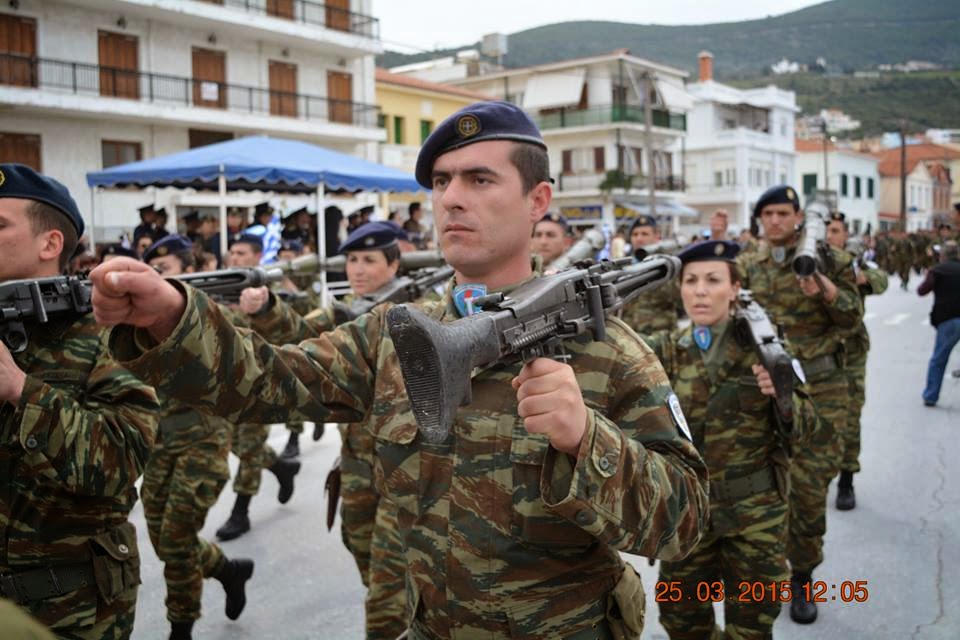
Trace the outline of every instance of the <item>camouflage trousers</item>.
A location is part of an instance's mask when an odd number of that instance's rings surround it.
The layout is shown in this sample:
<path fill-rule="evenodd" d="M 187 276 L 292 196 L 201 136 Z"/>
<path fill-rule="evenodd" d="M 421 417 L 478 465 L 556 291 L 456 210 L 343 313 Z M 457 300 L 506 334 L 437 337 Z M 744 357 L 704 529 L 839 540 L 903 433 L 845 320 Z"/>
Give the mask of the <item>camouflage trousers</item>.
<path fill-rule="evenodd" d="M 131 637 L 134 625 L 138 586 L 131 587 L 118 594 L 108 603 L 99 593 L 95 585 L 65 595 L 24 604 L 23 609 L 52 631 L 57 638 L 64 640 L 125 640 Z M 32 637 L 14 635 L 14 626 L 8 627 L 5 620 L 0 619 L 0 638 Z M 0 602 L 5 602 L 1 596 Z"/>
<path fill-rule="evenodd" d="M 301 422 L 297 422 L 295 423 L 286 423 L 286 428 L 289 432 L 297 434 L 302 434 L 304 430 L 304 424 Z"/>
<path fill-rule="evenodd" d="M 234 491 L 238 494 L 252 496 L 257 494 L 259 489 L 262 470 L 270 467 L 277 461 L 277 455 L 273 449 L 266 444 L 272 425 L 242 423 L 234 426 L 232 451 L 239 459 L 239 465 L 233 484 Z"/>
<path fill-rule="evenodd" d="M 228 458 L 229 450 L 229 433 L 224 429 L 209 439 L 172 451 L 159 446 L 152 452 L 145 470 L 141 494 L 150 539 L 158 557 L 164 564 L 164 576 L 167 588 L 166 604 L 168 620 L 175 622 L 195 620 L 201 616 L 202 581 L 216 574 L 225 560 L 220 547 L 197 536 L 209 510 L 214 504 L 229 478 Z"/>
<path fill-rule="evenodd" d="M 721 534 L 715 533 L 711 527 L 690 555 L 678 562 L 662 562 L 659 577 L 660 583 L 678 582 L 682 596 L 678 602 L 663 601 L 659 603 L 660 621 L 672 640 L 703 640 L 711 638 L 727 638 L 733 640 L 770 638 L 775 620 L 780 613 L 779 582 L 789 579 L 785 556 L 785 542 L 787 526 L 787 504 L 780 498 L 776 506 L 765 507 L 761 521 L 754 525 Z M 702 597 L 716 592 L 718 580 L 723 582 L 725 628 L 722 633 L 716 625 L 712 602 Z M 754 593 L 754 583 L 765 585 L 761 593 Z M 777 583 L 777 594 L 771 593 L 770 583 Z M 658 585 L 658 594 L 664 588 Z"/>
<path fill-rule="evenodd" d="M 407 628 L 405 580 L 406 565 L 395 505 L 379 495 L 374 487 L 370 462 L 372 442 L 363 424 L 340 425 L 343 442 L 341 450 L 341 533 L 344 544 L 354 557 L 363 583 L 368 589 L 365 601 L 366 636 L 367 640 L 393 640 Z"/>
<path fill-rule="evenodd" d="M 823 538 L 826 532 L 826 513 L 828 486 L 838 472 L 842 453 L 841 437 L 844 432 L 850 400 L 847 381 L 843 370 L 837 369 L 809 382 L 808 387 L 819 418 L 819 425 L 806 442 L 796 448 L 790 468 L 789 522 L 787 544 L 787 557 L 794 572 L 810 573 L 823 562 Z"/>
<path fill-rule="evenodd" d="M 859 457 L 861 446 L 861 415 L 865 400 L 865 383 L 867 352 L 858 352 L 854 354 L 848 354 L 845 370 L 849 389 L 849 412 L 845 422 L 842 440 L 843 453 L 840 466 L 841 470 L 856 473 L 860 471 Z"/>

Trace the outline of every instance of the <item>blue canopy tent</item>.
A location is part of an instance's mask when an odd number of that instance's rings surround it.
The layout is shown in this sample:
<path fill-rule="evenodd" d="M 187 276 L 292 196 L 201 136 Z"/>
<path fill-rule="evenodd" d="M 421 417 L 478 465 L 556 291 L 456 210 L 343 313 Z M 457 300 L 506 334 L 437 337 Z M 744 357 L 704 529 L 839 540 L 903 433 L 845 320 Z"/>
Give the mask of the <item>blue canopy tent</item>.
<path fill-rule="evenodd" d="M 318 212 L 323 210 L 322 203 L 324 191 L 341 191 L 415 192 L 424 190 L 410 174 L 301 141 L 252 136 L 210 145 L 151 159 L 115 166 L 108 169 L 87 174 L 88 185 L 95 188 L 168 187 L 218 190 L 221 196 L 220 217 L 221 255 L 226 255 L 227 248 L 226 207 L 226 190 L 261 190 L 288 193 L 316 193 Z M 325 244 L 325 225 L 318 223 L 319 239 L 318 248 L 323 255 Z"/>

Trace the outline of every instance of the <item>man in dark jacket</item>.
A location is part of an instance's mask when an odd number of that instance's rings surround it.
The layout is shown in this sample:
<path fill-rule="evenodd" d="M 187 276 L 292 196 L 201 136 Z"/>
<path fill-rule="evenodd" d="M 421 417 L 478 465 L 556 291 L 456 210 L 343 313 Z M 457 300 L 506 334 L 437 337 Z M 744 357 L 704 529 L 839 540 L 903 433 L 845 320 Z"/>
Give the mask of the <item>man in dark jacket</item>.
<path fill-rule="evenodd" d="M 934 291 L 934 303 L 930 315 L 930 322 L 938 330 L 933 353 L 929 362 L 926 386 L 922 395 L 925 406 L 931 407 L 937 405 L 943 377 L 951 352 L 960 339 L 960 250 L 956 241 L 948 241 L 944 244 L 941 262 L 927 272 L 925 279 L 918 288 L 918 294 L 922 296 Z"/>

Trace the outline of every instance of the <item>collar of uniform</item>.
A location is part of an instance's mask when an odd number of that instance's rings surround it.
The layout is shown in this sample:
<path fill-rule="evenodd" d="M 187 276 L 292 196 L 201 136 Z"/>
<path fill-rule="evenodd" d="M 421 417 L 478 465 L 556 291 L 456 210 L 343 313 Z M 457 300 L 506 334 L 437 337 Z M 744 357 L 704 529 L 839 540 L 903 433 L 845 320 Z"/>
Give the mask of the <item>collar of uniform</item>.
<path fill-rule="evenodd" d="M 498 293 L 502 293 L 507 294 L 524 284 L 534 279 L 543 275 L 543 265 L 542 258 L 536 254 L 531 254 L 531 266 L 533 273 L 527 278 L 519 282 L 496 289 L 488 291 L 487 295 Z M 444 296 L 444 310 L 443 318 L 451 317 L 456 320 L 460 316 L 453 299 L 454 290 L 458 284 L 455 275 L 448 284 Z"/>

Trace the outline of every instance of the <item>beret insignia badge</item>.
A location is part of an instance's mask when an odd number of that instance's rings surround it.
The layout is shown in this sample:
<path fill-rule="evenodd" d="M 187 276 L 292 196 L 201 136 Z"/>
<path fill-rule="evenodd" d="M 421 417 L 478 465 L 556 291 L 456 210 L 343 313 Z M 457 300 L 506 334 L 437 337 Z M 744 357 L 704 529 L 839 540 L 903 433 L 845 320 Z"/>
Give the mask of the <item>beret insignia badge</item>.
<path fill-rule="evenodd" d="M 469 138 L 475 136 L 480 132 L 481 128 L 480 122 L 478 117 L 472 114 L 466 114 L 457 119 L 456 124 L 456 129 L 461 138 Z"/>

